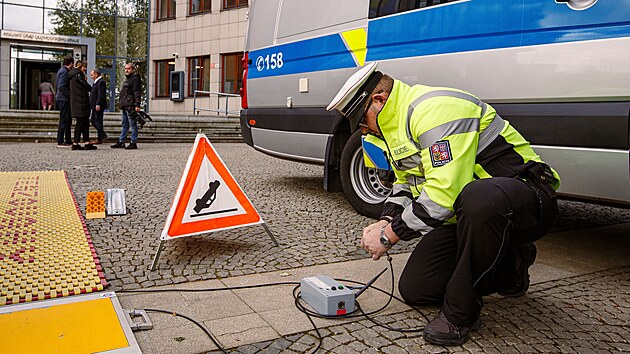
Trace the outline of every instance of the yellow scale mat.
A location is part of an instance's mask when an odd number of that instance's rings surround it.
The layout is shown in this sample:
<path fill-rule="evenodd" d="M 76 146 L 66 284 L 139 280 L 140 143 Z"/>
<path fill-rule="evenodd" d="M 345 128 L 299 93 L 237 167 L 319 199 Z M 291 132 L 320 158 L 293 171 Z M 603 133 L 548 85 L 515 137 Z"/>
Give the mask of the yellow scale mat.
<path fill-rule="evenodd" d="M 64 300 L 60 299 L 53 300 L 47 305 L 29 309 L 24 307 L 36 305 L 35 303 L 3 307 L 0 311 L 0 321 L 3 325 L 3 329 L 0 333 L 0 350 L 5 353 L 19 354 L 42 353 L 88 353 L 107 352 L 111 350 L 138 346 L 132 334 L 128 331 L 130 336 L 129 340 L 119 320 L 115 307 L 110 298 L 98 298 L 82 299 L 74 296 L 75 302 L 65 303 L 54 303 Z M 133 353 L 129 349 L 123 353 Z"/>
<path fill-rule="evenodd" d="M 36 172 L 0 172 L 0 305 L 5 305 L 72 295 L 89 293 L 102 290 L 107 284 L 95 250 L 64 171 L 40 171 Z"/>

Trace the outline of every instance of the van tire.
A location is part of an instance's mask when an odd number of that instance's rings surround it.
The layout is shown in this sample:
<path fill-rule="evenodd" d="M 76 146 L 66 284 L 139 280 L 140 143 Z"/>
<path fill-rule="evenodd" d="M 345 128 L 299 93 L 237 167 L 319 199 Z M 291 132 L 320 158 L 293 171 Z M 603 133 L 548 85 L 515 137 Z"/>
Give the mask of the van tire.
<path fill-rule="evenodd" d="M 340 162 L 341 180 L 342 187 L 345 195 L 352 207 L 360 214 L 375 219 L 379 218 L 381 214 L 384 202 L 391 190 L 391 172 L 383 171 L 373 168 L 366 168 L 363 159 L 363 151 L 361 143 L 361 131 L 356 131 L 349 139 L 343 149 Z"/>

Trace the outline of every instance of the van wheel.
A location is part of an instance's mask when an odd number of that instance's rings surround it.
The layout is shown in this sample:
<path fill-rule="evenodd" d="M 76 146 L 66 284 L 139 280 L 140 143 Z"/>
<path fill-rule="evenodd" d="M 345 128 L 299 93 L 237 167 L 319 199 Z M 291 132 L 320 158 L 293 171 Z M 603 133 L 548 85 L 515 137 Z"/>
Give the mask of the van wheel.
<path fill-rule="evenodd" d="M 384 201 L 390 193 L 393 180 L 393 172 L 381 170 L 374 168 L 367 168 L 364 163 L 361 141 L 361 131 L 356 131 L 349 139 L 345 145 L 341 157 L 341 182 L 344 193 L 346 197 L 354 209 L 362 215 L 376 219 L 380 217 L 382 210 Z"/>

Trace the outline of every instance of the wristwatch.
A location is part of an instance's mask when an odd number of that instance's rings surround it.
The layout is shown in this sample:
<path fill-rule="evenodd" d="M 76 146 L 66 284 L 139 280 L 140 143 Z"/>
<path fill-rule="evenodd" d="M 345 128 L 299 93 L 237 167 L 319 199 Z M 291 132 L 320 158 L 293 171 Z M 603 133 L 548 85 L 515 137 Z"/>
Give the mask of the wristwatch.
<path fill-rule="evenodd" d="M 390 241 L 387 237 L 385 233 L 385 230 L 386 226 L 383 226 L 380 230 L 380 243 L 384 246 L 389 249 L 390 248 L 393 246 Z"/>

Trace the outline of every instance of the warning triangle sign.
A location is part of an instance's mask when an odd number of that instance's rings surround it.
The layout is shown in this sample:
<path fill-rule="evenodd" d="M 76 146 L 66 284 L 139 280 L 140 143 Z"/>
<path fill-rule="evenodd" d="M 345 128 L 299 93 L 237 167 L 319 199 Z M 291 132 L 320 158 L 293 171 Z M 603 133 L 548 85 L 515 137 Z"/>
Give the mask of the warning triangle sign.
<path fill-rule="evenodd" d="M 165 225 L 161 235 L 162 240 L 211 232 L 238 227 L 263 223 L 262 219 L 233 177 L 218 154 L 204 134 L 198 133 L 181 180 Z"/>

